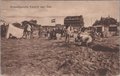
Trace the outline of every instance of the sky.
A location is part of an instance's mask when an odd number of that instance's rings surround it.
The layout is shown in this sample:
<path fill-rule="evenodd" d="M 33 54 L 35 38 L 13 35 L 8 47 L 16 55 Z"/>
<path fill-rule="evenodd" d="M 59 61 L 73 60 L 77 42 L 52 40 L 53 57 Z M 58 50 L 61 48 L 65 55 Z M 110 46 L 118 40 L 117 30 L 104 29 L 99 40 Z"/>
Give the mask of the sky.
<path fill-rule="evenodd" d="M 83 15 L 85 26 L 90 26 L 96 21 L 94 20 L 98 20 L 102 17 L 106 17 L 110 16 L 120 21 L 119 11 L 120 7 L 119 2 L 120 4 L 120 2 L 115 0 L 113 1 L 2 1 L 1 10 L 1 18 L 8 22 L 8 23 L 19 22 L 24 21 L 22 20 L 27 20 L 36 19 L 38 22 L 38 24 L 45 25 L 53 25 L 55 24 L 51 23 L 51 19 L 56 19 L 56 24 L 64 24 L 64 18 L 67 16 L 78 16 Z M 34 5 L 34 8 L 30 8 L 33 7 Z"/>

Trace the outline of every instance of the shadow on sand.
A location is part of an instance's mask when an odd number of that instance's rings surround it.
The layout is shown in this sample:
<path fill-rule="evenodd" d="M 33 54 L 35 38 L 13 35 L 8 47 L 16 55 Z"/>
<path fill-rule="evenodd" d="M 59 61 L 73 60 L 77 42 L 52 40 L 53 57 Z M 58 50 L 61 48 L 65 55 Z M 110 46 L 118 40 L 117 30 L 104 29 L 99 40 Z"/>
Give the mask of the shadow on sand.
<path fill-rule="evenodd" d="M 96 51 L 111 52 L 119 52 L 119 47 L 110 47 L 102 45 L 97 44 L 95 45 L 94 45 L 90 48 Z"/>

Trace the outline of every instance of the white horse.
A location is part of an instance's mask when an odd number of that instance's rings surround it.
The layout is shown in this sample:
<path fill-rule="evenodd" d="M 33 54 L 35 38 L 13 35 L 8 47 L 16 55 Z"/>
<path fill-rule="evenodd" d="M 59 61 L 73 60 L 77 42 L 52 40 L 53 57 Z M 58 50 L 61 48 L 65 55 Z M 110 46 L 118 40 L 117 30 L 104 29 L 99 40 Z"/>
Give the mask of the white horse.
<path fill-rule="evenodd" d="M 84 45 L 89 46 L 90 43 L 92 43 L 93 39 L 91 35 L 89 33 L 85 32 L 81 32 L 81 34 L 80 32 L 75 40 L 77 41 L 75 42 L 79 42 L 79 45 L 86 44 Z"/>

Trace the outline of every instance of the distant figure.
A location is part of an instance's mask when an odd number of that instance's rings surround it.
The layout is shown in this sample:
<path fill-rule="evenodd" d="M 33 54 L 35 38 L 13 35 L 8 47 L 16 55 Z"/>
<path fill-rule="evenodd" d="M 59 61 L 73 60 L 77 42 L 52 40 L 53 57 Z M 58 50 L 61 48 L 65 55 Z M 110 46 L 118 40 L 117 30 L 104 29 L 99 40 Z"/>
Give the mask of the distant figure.
<path fill-rule="evenodd" d="M 56 32 L 54 28 L 50 33 L 50 39 L 54 39 L 55 41 L 56 37 Z"/>
<path fill-rule="evenodd" d="M 69 43 L 71 35 L 72 35 L 73 31 L 74 31 L 72 26 L 71 25 L 67 27 L 66 26 L 65 37 L 65 42 L 68 42 Z"/>
<path fill-rule="evenodd" d="M 58 28 L 56 30 L 56 39 L 59 40 L 61 39 L 62 35 L 62 29 Z"/>
<path fill-rule="evenodd" d="M 32 35 L 33 30 L 32 32 L 32 26 L 29 24 L 27 24 L 28 28 L 27 26 L 27 33 L 28 39 L 30 39 Z"/>
<path fill-rule="evenodd" d="M 61 34 L 60 33 L 56 33 L 56 39 L 59 40 L 61 39 Z"/>
<path fill-rule="evenodd" d="M 65 31 L 63 27 L 61 30 L 61 36 L 64 37 L 65 35 Z"/>
<path fill-rule="evenodd" d="M 1 31 L 0 29 L 1 35 L 1 37 L 5 37 L 6 35 L 7 29 L 5 25 L 5 22 L 2 26 L 1 24 Z"/>
<path fill-rule="evenodd" d="M 42 34 L 42 26 L 40 25 L 39 24 L 38 33 L 39 38 L 41 38 Z"/>

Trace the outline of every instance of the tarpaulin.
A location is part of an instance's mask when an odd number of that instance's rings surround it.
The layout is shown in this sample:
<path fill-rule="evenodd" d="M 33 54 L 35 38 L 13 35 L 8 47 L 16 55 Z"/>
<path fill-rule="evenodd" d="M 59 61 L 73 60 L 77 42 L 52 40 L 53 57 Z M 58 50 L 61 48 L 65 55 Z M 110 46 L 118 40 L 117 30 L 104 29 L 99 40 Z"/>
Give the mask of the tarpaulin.
<path fill-rule="evenodd" d="M 10 23 L 7 31 L 6 39 L 7 38 L 9 38 L 9 36 L 11 33 L 13 37 L 14 35 L 16 38 L 20 38 L 24 35 L 23 34 L 24 29 L 21 29 L 16 27 L 11 24 Z"/>

